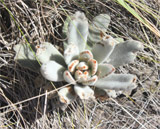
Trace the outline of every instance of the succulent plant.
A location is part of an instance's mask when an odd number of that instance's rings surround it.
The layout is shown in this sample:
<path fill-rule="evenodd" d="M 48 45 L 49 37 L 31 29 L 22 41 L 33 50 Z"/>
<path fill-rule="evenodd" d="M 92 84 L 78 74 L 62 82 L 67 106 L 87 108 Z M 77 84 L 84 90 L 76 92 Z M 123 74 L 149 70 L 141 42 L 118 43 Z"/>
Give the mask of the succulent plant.
<path fill-rule="evenodd" d="M 121 93 L 121 91 L 130 90 L 134 89 L 136 86 L 136 76 L 131 74 L 116 74 L 115 71 L 116 68 L 122 65 L 133 62 L 136 57 L 136 52 L 143 49 L 143 45 L 138 41 L 133 40 L 129 40 L 119 43 L 111 36 L 106 34 L 107 28 L 109 24 L 110 20 L 109 16 L 105 14 L 101 14 L 95 17 L 89 26 L 88 21 L 84 13 L 78 11 L 67 19 L 64 25 L 63 31 L 65 36 L 67 36 L 67 42 L 64 43 L 65 47 L 63 56 L 51 43 L 46 42 L 41 44 L 34 47 L 35 48 L 36 58 L 31 54 L 26 53 L 29 49 L 26 44 L 17 44 L 14 48 L 17 53 L 15 58 L 18 62 L 22 64 L 22 60 L 21 55 L 24 55 L 23 59 L 32 61 L 38 59 L 42 64 L 39 70 L 45 79 L 56 82 L 59 81 L 64 81 L 70 84 L 69 86 L 60 89 L 58 92 L 60 102 L 67 104 L 69 104 L 75 100 L 78 95 L 82 99 L 86 99 L 93 98 L 106 93 L 110 96 L 115 97 L 117 96 L 116 93 Z M 18 49 L 20 49 L 20 45 L 23 49 L 19 52 L 22 54 L 18 54 Z M 37 65 L 37 69 L 39 68 Z M 30 67 L 31 69 L 34 67 Z M 87 44 L 90 43 L 90 45 Z"/>

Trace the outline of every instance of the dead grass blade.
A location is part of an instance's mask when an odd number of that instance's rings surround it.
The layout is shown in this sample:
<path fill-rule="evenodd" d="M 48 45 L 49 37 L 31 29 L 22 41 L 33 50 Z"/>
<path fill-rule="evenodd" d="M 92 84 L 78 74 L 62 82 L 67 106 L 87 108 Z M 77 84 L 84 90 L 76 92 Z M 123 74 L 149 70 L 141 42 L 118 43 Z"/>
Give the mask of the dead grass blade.
<path fill-rule="evenodd" d="M 116 103 L 116 104 L 122 108 L 122 110 L 124 110 L 130 117 L 131 115 L 131 119 L 132 118 L 144 128 L 147 129 L 143 124 L 139 121 L 131 114 L 121 105 L 115 100 L 111 98 L 112 101 Z"/>

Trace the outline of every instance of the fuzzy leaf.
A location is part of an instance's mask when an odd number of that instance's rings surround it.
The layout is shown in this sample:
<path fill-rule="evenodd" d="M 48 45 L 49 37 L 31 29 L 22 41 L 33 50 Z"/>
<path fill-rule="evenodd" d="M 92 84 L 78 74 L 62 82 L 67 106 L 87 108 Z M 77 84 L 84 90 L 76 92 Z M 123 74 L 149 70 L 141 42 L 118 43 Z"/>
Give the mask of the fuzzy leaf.
<path fill-rule="evenodd" d="M 63 66 L 54 61 L 49 61 L 49 62 L 42 64 L 41 68 L 40 72 L 41 71 L 42 76 L 48 80 L 53 81 L 63 81 L 64 80 L 63 75 L 63 73 L 65 69 Z"/>
<path fill-rule="evenodd" d="M 93 23 L 92 24 L 96 27 L 98 28 L 96 29 L 100 29 L 106 32 L 107 30 L 111 19 L 109 15 L 107 14 L 101 14 L 99 15 L 95 17 L 94 16 Z"/>
<path fill-rule="evenodd" d="M 52 61 L 52 60 L 58 63 L 59 64 L 63 65 L 64 66 L 65 66 L 65 62 L 62 54 L 50 43 L 45 42 L 41 44 L 36 46 L 37 52 L 36 50 L 36 55 L 40 62 L 43 63 L 47 63 L 48 61 Z"/>
<path fill-rule="evenodd" d="M 135 75 L 127 74 L 110 74 L 110 75 L 102 79 L 100 79 L 93 85 L 95 86 L 102 89 L 106 89 L 117 90 L 127 90 L 134 89 L 135 87 L 136 76 Z"/>
<path fill-rule="evenodd" d="M 109 90 L 105 89 L 104 89 L 108 96 L 112 98 L 116 98 L 118 95 L 122 94 L 122 91 Z"/>
<path fill-rule="evenodd" d="M 138 50 L 142 50 L 143 48 L 142 43 L 138 41 L 133 40 L 129 40 L 127 41 L 126 41 L 122 43 L 117 44 L 111 55 L 110 55 L 108 60 L 107 61 L 106 59 L 107 63 L 111 64 L 115 67 L 116 67 L 129 63 L 133 62 L 136 57 L 135 51 L 136 53 Z"/>
<path fill-rule="evenodd" d="M 70 86 L 63 88 L 58 91 L 59 98 L 60 102 L 68 104 L 72 103 L 76 98 L 77 97 L 72 87 Z"/>
<path fill-rule="evenodd" d="M 77 11 L 73 16 L 72 18 L 71 16 L 71 20 L 69 24 L 68 33 L 68 44 L 76 44 L 74 45 L 78 46 L 80 52 L 84 50 L 86 46 L 87 39 L 88 33 L 88 23 L 87 19 L 84 14 L 84 13 Z"/>
<path fill-rule="evenodd" d="M 65 81 L 69 83 L 73 83 L 74 85 L 75 81 L 71 74 L 68 70 L 65 70 L 63 74 L 63 77 Z"/>
<path fill-rule="evenodd" d="M 94 75 L 94 76 L 87 78 L 87 80 L 82 81 L 82 84 L 85 85 L 94 85 L 98 79 L 97 75 Z"/>
<path fill-rule="evenodd" d="M 74 44 L 69 44 L 65 50 L 64 53 L 64 57 L 66 64 L 68 64 L 73 60 L 78 59 L 79 52 L 78 47 Z"/>
<path fill-rule="evenodd" d="M 80 83 L 82 83 L 82 82 L 87 80 L 88 76 L 88 72 L 86 71 L 85 70 L 85 74 L 81 71 L 80 70 L 76 70 L 75 75 L 74 73 L 76 81 Z M 86 72 L 87 72 L 87 73 L 86 74 Z"/>
<path fill-rule="evenodd" d="M 111 36 L 107 36 L 100 42 L 102 43 L 96 43 L 93 47 L 92 52 L 94 59 L 98 61 L 98 63 L 103 63 L 103 61 L 104 61 L 109 57 L 113 50 L 115 46 L 115 44 L 113 38 Z"/>
<path fill-rule="evenodd" d="M 88 62 L 89 68 L 90 66 L 90 71 L 91 75 L 95 75 L 96 71 L 97 73 L 98 66 L 98 62 L 94 59 L 90 59 Z"/>
<path fill-rule="evenodd" d="M 76 67 L 76 69 L 81 70 L 81 71 L 88 70 L 88 66 L 86 62 L 80 62 Z"/>
<path fill-rule="evenodd" d="M 87 62 L 89 59 L 93 59 L 93 55 L 91 51 L 89 50 L 84 50 L 86 51 L 82 51 L 79 55 L 79 60 L 82 61 L 83 61 Z"/>
<path fill-rule="evenodd" d="M 75 85 L 74 88 L 75 93 L 81 98 L 79 99 L 85 99 L 94 98 L 94 92 L 89 86 Z"/>
<path fill-rule="evenodd" d="M 115 69 L 112 65 L 108 64 L 99 64 L 97 73 L 95 74 L 97 75 L 99 79 L 103 78 L 107 76 L 115 71 Z"/>
<path fill-rule="evenodd" d="M 92 44 L 100 42 L 105 34 L 107 30 L 108 26 L 110 22 L 110 16 L 106 14 L 101 14 L 99 15 L 94 18 L 92 23 L 90 27 L 89 28 L 89 32 L 88 41 L 90 44 L 88 45 L 92 45 Z"/>
<path fill-rule="evenodd" d="M 72 60 L 68 65 L 68 69 L 70 73 L 74 73 L 75 70 L 77 65 L 79 64 L 79 60 Z"/>
<path fill-rule="evenodd" d="M 35 47 L 34 45 L 30 45 L 32 49 L 31 51 L 30 47 L 27 45 L 29 44 L 23 43 L 20 44 L 18 44 L 13 47 L 15 48 L 13 48 L 16 53 L 16 55 L 14 59 L 15 60 L 22 66 L 30 69 L 37 72 L 38 70 L 39 72 L 40 65 L 40 63 L 39 65 L 34 55 L 35 51 Z"/>

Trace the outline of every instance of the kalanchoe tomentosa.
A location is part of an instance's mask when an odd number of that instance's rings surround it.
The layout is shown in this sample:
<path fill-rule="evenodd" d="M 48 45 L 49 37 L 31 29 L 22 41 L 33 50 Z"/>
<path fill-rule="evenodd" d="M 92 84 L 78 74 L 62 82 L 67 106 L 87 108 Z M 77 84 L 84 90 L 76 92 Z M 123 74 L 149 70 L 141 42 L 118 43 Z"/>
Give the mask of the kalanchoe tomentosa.
<path fill-rule="evenodd" d="M 69 104 L 78 96 L 82 99 L 86 99 L 93 98 L 97 92 L 101 91 L 105 91 L 109 94 L 108 90 L 112 90 L 115 94 L 116 92 L 114 91 L 131 90 L 135 88 L 136 76 L 131 74 L 118 74 L 114 73 L 116 68 L 127 63 L 133 62 L 136 56 L 135 52 L 143 48 L 141 43 L 137 41 L 133 40 L 128 40 L 124 42 L 119 43 L 113 38 L 105 33 L 109 23 L 110 18 L 107 14 L 102 14 L 94 18 L 91 25 L 88 24 L 88 21 L 84 14 L 84 13 L 78 11 L 72 16 L 68 19 L 64 26 L 63 31 L 67 37 L 67 41 L 65 44 L 64 56 L 50 43 L 43 43 L 36 47 L 36 55 L 38 59 L 42 64 L 40 71 L 44 78 L 51 81 L 65 81 L 70 84 L 73 84 L 59 90 L 58 93 L 61 102 L 64 103 Z M 87 44 L 87 42 L 91 43 L 93 47 L 91 49 Z"/>

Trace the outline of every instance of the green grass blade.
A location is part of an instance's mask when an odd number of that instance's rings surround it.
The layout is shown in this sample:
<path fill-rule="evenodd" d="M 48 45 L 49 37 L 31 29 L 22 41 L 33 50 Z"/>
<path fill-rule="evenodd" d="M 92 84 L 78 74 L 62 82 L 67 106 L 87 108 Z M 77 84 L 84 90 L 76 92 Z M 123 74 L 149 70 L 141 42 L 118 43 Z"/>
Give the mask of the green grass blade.
<path fill-rule="evenodd" d="M 118 4 L 119 4 L 123 7 L 128 11 L 142 23 L 153 32 L 158 36 L 160 37 L 160 31 L 151 23 L 144 17 L 140 16 L 132 7 L 129 7 L 131 6 L 124 1 L 127 1 L 128 3 L 128 0 L 117 0 Z"/>

